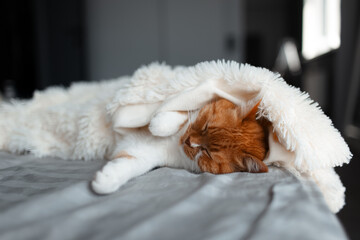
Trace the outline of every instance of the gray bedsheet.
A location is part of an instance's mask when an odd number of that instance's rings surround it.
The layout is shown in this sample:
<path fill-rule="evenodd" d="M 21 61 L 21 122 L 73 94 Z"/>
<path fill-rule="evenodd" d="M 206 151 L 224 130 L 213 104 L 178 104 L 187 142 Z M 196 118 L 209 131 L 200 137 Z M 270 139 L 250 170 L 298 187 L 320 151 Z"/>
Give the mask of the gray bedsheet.
<path fill-rule="evenodd" d="M 66 161 L 53 158 L 37 159 L 31 156 L 18 156 L 0 152 L 0 239 L 135 239 L 277 239 L 314 239 L 339 240 L 347 238 L 342 227 L 334 214 L 329 211 L 316 187 L 311 183 L 301 183 L 287 171 L 277 168 L 270 168 L 270 172 L 265 174 L 234 173 L 225 175 L 195 174 L 179 169 L 159 168 L 129 182 L 113 195 L 97 196 L 89 189 L 89 182 L 95 171 L 105 163 L 101 161 L 86 162 L 82 161 Z"/>

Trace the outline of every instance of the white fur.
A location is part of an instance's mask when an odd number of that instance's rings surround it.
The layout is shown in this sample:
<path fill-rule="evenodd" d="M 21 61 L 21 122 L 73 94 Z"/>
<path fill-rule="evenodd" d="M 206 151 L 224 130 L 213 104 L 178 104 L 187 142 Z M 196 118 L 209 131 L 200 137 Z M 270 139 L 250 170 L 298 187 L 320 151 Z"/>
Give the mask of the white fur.
<path fill-rule="evenodd" d="M 176 132 L 176 126 L 181 120 L 169 123 L 165 129 L 162 124 L 174 118 L 166 112 L 197 110 L 217 95 L 231 100 L 243 109 L 244 114 L 261 100 L 257 117 L 264 117 L 271 121 L 284 151 L 293 157 L 284 159 L 281 155 L 274 156 L 282 161 L 273 160 L 269 162 L 283 166 L 296 175 L 306 175 L 315 180 L 332 210 L 340 209 L 344 202 L 344 188 L 332 168 L 349 162 L 352 156 L 346 143 L 328 117 L 324 115 L 318 105 L 311 100 L 307 94 L 286 84 L 279 74 L 274 74 L 268 70 L 234 62 L 214 61 L 201 63 L 191 67 L 180 67 L 172 68 L 166 65 L 154 63 L 137 70 L 132 77 L 126 77 L 98 83 L 77 83 L 66 89 L 55 87 L 36 93 L 31 101 L 15 101 L 11 103 L 0 103 L 0 149 L 18 153 L 29 151 L 38 156 L 55 156 L 66 159 L 83 159 L 87 160 L 107 157 L 113 153 L 118 144 L 115 140 L 116 134 L 126 135 L 132 132 L 128 127 L 140 127 L 150 124 L 150 129 L 155 135 L 172 137 Z M 146 141 L 141 147 L 152 146 L 153 152 L 161 151 L 161 137 Z M 104 167 L 104 173 L 100 174 L 93 185 L 95 189 L 109 173 Z M 122 180 L 118 179 L 103 192 L 109 191 L 128 179 L 124 176 Z M 138 146 L 132 150 L 132 154 L 141 154 Z M 111 163 L 122 167 L 122 161 Z M 141 142 L 144 138 L 140 137 L 136 140 Z M 153 165 L 143 167 L 148 169 Z M 145 159 L 146 155 L 138 158 Z M 174 158 L 181 162 L 181 158 Z M 184 163 L 177 166 L 183 167 Z"/>
<path fill-rule="evenodd" d="M 197 159 L 194 161 L 187 158 L 182 149 L 183 149 L 179 142 L 180 136 L 182 136 L 186 127 L 185 127 L 175 135 L 167 138 L 158 137 L 151 135 L 147 129 L 129 131 L 126 136 L 119 136 L 118 143 L 114 151 L 114 155 L 122 151 L 124 151 L 132 157 L 130 158 L 125 157 L 121 158 L 117 158 L 107 163 L 102 169 L 102 170 L 96 173 L 95 178 L 92 182 L 92 187 L 98 194 L 107 194 L 116 191 L 118 188 L 129 180 L 145 173 L 156 167 L 166 166 L 176 168 L 182 168 L 187 169 L 193 172 L 201 172 L 197 164 Z M 183 119 L 181 115 L 178 115 L 179 119 Z"/>
<path fill-rule="evenodd" d="M 200 144 L 192 143 L 189 145 L 193 148 L 196 148 L 202 146 Z"/>
<path fill-rule="evenodd" d="M 173 135 L 178 132 L 179 128 L 180 125 L 184 123 L 187 119 L 187 115 L 177 112 L 160 112 L 153 117 L 150 122 L 149 129 L 151 133 L 155 136 L 158 136 L 165 137 Z"/>

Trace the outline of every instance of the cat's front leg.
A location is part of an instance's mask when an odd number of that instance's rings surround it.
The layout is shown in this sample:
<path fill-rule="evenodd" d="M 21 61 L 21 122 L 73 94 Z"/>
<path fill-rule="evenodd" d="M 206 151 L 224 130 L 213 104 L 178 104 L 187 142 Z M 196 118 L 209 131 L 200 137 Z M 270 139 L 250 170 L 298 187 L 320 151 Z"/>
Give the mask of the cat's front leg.
<path fill-rule="evenodd" d="M 187 112 L 169 111 L 171 112 L 162 112 L 158 113 L 154 116 L 150 122 L 149 129 L 151 133 L 155 136 L 165 137 L 174 135 L 175 134 L 182 128 L 183 124 L 187 121 L 188 117 Z"/>
<path fill-rule="evenodd" d="M 158 165 L 155 161 L 149 161 L 130 155 L 126 151 L 121 151 L 115 158 L 115 159 L 108 162 L 101 170 L 97 172 L 94 179 L 91 184 L 92 188 L 96 193 L 101 194 L 108 194 L 114 192 L 120 188 L 124 184 L 128 181 L 133 178 L 141 175 L 149 171 Z"/>

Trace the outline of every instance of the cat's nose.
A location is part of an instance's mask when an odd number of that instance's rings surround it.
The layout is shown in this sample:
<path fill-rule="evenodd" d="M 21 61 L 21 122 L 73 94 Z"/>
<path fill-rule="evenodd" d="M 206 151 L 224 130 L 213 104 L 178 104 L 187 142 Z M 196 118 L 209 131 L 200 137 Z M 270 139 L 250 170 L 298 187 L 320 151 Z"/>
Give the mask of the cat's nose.
<path fill-rule="evenodd" d="M 191 146 L 190 136 L 186 138 L 188 139 L 185 140 L 185 144 L 189 146 L 190 148 Z"/>

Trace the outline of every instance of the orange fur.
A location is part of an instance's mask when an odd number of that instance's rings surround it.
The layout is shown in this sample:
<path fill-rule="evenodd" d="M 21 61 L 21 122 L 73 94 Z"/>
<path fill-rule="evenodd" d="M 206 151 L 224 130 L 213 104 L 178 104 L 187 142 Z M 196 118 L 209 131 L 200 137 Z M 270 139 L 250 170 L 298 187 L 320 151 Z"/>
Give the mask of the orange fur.
<path fill-rule="evenodd" d="M 125 158 L 130 159 L 134 158 L 134 157 L 130 155 L 125 151 L 120 151 L 113 159 L 121 158 Z"/>
<path fill-rule="evenodd" d="M 259 103 L 243 118 L 240 117 L 240 108 L 231 102 L 225 99 L 220 98 L 202 107 L 194 123 L 187 129 L 185 134 L 181 137 L 180 142 L 184 147 L 184 152 L 193 161 L 200 150 L 202 153 L 198 160 L 199 167 L 203 171 L 210 172 L 216 174 L 229 173 L 237 171 L 256 172 L 268 172 L 267 166 L 262 162 L 264 159 L 268 150 L 267 134 L 268 135 L 266 124 L 261 120 L 256 120 L 256 115 Z"/>

